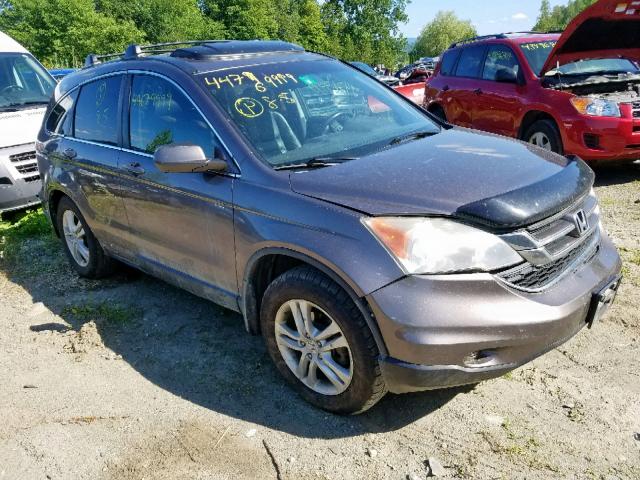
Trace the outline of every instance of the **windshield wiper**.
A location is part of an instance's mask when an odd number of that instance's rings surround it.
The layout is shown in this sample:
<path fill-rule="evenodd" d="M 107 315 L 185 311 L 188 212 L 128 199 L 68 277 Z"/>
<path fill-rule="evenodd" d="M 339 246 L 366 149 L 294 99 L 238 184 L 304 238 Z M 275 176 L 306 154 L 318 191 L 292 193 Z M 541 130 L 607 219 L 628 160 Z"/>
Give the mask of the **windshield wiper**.
<path fill-rule="evenodd" d="M 397 137 L 392 139 L 388 144 L 388 146 L 396 145 L 404 142 L 422 139 L 436 134 L 439 132 L 429 131 L 422 131 L 420 132 L 416 132 L 406 135 Z"/>
<path fill-rule="evenodd" d="M 273 168 L 276 170 L 286 170 L 305 169 L 322 168 L 339 164 L 358 159 L 357 157 L 315 157 L 303 163 L 287 164 L 275 167 Z"/>

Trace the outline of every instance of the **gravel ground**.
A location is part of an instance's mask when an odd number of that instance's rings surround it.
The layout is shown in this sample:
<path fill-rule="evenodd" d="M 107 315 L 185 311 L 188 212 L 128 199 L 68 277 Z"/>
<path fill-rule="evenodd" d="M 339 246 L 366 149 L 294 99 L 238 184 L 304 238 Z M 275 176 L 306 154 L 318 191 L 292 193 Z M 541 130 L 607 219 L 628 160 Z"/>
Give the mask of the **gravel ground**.
<path fill-rule="evenodd" d="M 612 313 L 591 331 L 584 331 L 568 343 L 507 376 L 469 388 L 399 396 L 389 395 L 369 413 L 355 417 L 335 417 L 307 406 L 285 386 L 270 363 L 261 339 L 246 336 L 239 316 L 140 273 L 125 270 L 107 281 L 83 281 L 71 272 L 56 240 L 52 238 L 39 214 L 31 214 L 12 227 L 2 224 L 3 254 L 0 269 L 0 479 L 366 479 L 427 478 L 430 463 L 443 477 L 486 479 L 640 479 L 640 165 L 597 171 L 604 223 L 624 256 L 626 279 Z"/>

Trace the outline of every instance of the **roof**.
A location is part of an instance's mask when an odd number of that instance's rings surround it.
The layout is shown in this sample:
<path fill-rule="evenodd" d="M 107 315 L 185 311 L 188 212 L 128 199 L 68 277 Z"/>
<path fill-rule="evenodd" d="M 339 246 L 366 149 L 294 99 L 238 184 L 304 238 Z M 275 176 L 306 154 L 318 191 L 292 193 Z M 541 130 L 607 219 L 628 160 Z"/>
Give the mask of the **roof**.
<path fill-rule="evenodd" d="M 0 52 L 6 53 L 10 52 L 11 53 L 29 53 L 24 47 L 9 36 L 0 31 Z"/>
<path fill-rule="evenodd" d="M 510 32 L 506 33 L 502 33 L 475 37 L 457 42 L 451 45 L 450 48 L 455 48 L 466 45 L 482 42 L 498 40 L 507 40 L 514 43 L 520 44 L 535 41 L 556 40 L 560 37 L 560 33 L 549 32 L 551 33 L 539 32 Z"/>

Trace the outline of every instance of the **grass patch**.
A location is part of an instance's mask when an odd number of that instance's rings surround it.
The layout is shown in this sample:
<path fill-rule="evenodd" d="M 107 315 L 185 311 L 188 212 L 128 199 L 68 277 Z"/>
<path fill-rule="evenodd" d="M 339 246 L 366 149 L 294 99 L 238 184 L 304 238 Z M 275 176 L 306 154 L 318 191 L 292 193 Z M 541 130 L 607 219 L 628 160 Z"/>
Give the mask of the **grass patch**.
<path fill-rule="evenodd" d="M 142 310 L 137 307 L 102 302 L 98 303 L 89 303 L 81 305 L 68 306 L 63 311 L 63 315 L 70 315 L 75 320 L 81 323 L 85 323 L 93 321 L 115 325 L 125 325 L 130 324 L 139 319 L 142 314 Z"/>
<path fill-rule="evenodd" d="M 10 220 L 4 220 L 0 221 L 0 258 L 3 262 L 13 265 L 20 261 L 25 244 L 30 240 L 40 240 L 44 245 L 42 246 L 51 245 L 58 242 L 48 221 L 44 215 L 42 209 L 37 209 L 18 214 Z M 30 263 L 41 255 L 35 255 L 31 252 L 28 259 Z"/>

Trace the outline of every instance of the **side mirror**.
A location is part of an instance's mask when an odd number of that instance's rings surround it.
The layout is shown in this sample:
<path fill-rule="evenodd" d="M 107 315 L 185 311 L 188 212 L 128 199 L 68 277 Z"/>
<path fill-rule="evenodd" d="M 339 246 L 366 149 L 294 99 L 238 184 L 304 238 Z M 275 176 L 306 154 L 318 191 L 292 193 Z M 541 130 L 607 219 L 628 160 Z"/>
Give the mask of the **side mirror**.
<path fill-rule="evenodd" d="M 227 168 L 227 162 L 220 158 L 208 159 L 200 146 L 189 144 L 185 144 L 173 143 L 175 144 L 164 145 L 158 148 L 154 155 L 154 162 L 159 170 L 166 173 L 184 173 L 207 172 L 224 172 Z"/>
<path fill-rule="evenodd" d="M 516 72 L 512 69 L 506 68 L 502 68 L 496 71 L 496 81 L 500 83 L 511 83 L 518 84 L 519 82 L 518 76 Z"/>

